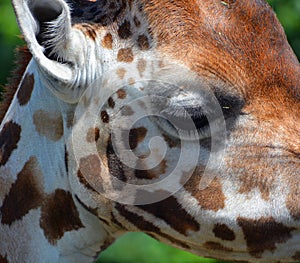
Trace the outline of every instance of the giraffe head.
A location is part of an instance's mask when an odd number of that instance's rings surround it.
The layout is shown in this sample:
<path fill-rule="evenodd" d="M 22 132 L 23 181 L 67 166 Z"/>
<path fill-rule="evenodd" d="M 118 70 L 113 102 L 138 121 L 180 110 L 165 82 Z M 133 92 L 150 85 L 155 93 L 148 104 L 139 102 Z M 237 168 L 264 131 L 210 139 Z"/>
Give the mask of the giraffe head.
<path fill-rule="evenodd" d="M 13 0 L 20 26 L 38 67 L 42 82 L 62 101 L 76 106 L 73 126 L 69 125 L 69 150 L 74 149 L 69 163 L 74 191 L 87 191 L 100 208 L 99 194 L 120 203 L 140 205 L 138 209 L 146 211 L 146 218 L 154 216 L 163 223 L 156 223 L 170 235 L 174 235 L 196 253 L 223 258 L 243 258 L 227 255 L 231 253 L 248 253 L 252 259 L 263 257 L 299 258 L 299 253 L 294 249 L 287 253 L 283 246 L 292 246 L 299 241 L 300 217 L 299 171 L 300 137 L 299 117 L 300 105 L 300 65 L 287 42 L 282 28 L 270 7 L 263 0 L 225 1 L 211 0 L 207 1 L 187 0 L 174 1 L 160 0 L 113 1 Z M 159 205 L 172 207 L 168 214 L 182 206 L 187 210 L 182 213 L 183 227 L 176 223 L 176 219 L 159 210 Z M 130 213 L 123 206 L 115 205 L 121 216 L 130 218 Z M 245 248 L 237 246 L 241 239 L 245 241 Z M 265 234 L 252 234 L 266 229 Z M 208 225 L 207 229 L 200 228 L 199 224 Z M 140 229 L 149 230 L 144 224 Z M 155 202 L 157 207 L 148 205 Z"/>
<path fill-rule="evenodd" d="M 142 2 L 109 1 L 75 1 L 67 4 L 63 1 L 43 2 L 31 1 L 19 3 L 17 0 L 14 4 L 20 26 L 40 72 L 42 82 L 61 100 L 78 105 L 74 120 L 82 120 L 84 124 L 77 124 L 72 134 L 73 144 L 79 147 L 74 150 L 78 164 L 87 155 L 81 149 L 92 143 L 86 139 L 94 128 L 100 130 L 102 143 L 87 151 L 102 155 L 105 163 L 109 162 L 106 155 L 111 141 L 114 155 L 118 155 L 123 164 L 121 170 L 127 170 L 126 177 L 143 181 L 169 176 L 175 168 L 177 176 L 174 183 L 166 181 L 165 185 L 175 185 L 165 192 L 169 195 L 179 190 L 182 186 L 179 177 L 192 172 L 198 164 L 199 155 L 203 156 L 202 165 L 214 166 L 214 162 L 209 162 L 209 148 L 217 153 L 224 146 L 226 126 L 224 116 L 233 118 L 230 125 L 234 123 L 234 115 L 243 104 L 242 100 L 236 99 L 229 95 L 225 99 L 220 89 L 220 103 L 210 88 L 224 84 L 217 80 L 210 81 L 200 77 L 182 61 L 157 49 L 160 44 L 158 37 L 152 31 L 146 5 Z M 199 139 L 206 142 L 200 150 Z M 215 134 L 218 139 L 210 140 L 211 134 Z M 154 190 L 161 190 L 161 181 Z M 179 163 L 173 161 L 175 155 L 179 159 Z M 187 144 L 181 145 L 181 136 Z M 192 153 L 193 158 L 186 158 Z M 79 130 L 78 137 L 75 130 Z"/>

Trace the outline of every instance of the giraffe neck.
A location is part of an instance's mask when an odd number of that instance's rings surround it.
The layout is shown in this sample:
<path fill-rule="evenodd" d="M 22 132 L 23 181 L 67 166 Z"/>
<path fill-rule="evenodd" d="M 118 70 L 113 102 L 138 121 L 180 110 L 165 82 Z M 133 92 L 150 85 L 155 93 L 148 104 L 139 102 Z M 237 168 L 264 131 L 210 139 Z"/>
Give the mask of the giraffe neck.
<path fill-rule="evenodd" d="M 0 196 L 0 232 L 2 237 L 0 241 L 0 255 L 11 262 L 92 262 L 102 246 L 111 240 L 99 219 L 87 211 L 85 207 L 80 204 L 80 199 L 72 195 L 67 166 L 68 159 L 66 145 L 69 124 L 72 114 L 72 106 L 60 102 L 42 83 L 35 62 L 32 60 L 24 74 L 23 78 L 10 107 L 1 125 L 0 138 L 0 183 L 1 187 Z"/>

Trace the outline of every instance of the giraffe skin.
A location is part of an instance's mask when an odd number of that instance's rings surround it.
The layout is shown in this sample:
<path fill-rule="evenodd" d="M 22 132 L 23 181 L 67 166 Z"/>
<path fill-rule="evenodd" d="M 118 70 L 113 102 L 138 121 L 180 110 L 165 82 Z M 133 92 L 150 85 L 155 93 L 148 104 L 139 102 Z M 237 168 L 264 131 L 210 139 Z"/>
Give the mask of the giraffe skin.
<path fill-rule="evenodd" d="M 270 7 L 262 0 L 219 1 L 185 0 L 141 0 L 125 1 L 51 0 L 30 1 L 12 0 L 20 27 L 32 56 L 22 76 L 0 126 L 0 262 L 93 262 L 99 254 L 117 238 L 128 231 L 142 231 L 161 241 L 202 256 L 242 262 L 295 262 L 300 260 L 300 219 L 299 168 L 300 144 L 299 109 L 300 65 L 287 42 L 282 28 Z M 198 133 L 189 130 L 186 113 L 190 114 Z M 220 136 L 216 143 L 212 140 L 222 126 L 224 120 L 225 137 Z M 222 151 L 222 163 L 216 158 L 210 164 L 211 156 Z M 210 179 L 203 189 L 198 187 L 208 173 Z M 178 128 L 177 132 L 170 123 L 171 119 Z M 216 97 L 217 104 L 209 98 Z"/>

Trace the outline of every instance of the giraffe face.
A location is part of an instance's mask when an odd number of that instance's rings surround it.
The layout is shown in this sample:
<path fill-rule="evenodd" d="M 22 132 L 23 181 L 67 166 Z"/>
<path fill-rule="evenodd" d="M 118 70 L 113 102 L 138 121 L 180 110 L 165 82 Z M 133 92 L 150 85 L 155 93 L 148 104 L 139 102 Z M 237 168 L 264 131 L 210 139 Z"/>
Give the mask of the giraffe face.
<path fill-rule="evenodd" d="M 47 1 L 25 1 L 25 7 L 15 0 L 14 3 L 20 25 L 36 61 L 43 82 L 62 100 L 76 105 L 74 123 L 68 122 L 70 145 L 69 171 L 73 171 L 72 178 L 79 192 L 87 191 L 102 206 L 103 199 L 97 199 L 99 194 L 118 203 L 137 205 L 129 208 L 120 204 L 113 204 L 118 218 L 124 226 L 124 218 L 139 230 L 151 232 L 193 252 L 221 258 L 235 258 L 229 253 L 240 253 L 238 259 L 250 254 L 252 262 L 268 256 L 273 260 L 277 249 L 283 255 L 285 243 L 293 247 L 297 240 L 300 216 L 299 175 L 299 110 L 299 64 L 287 43 L 282 29 L 270 8 L 261 0 L 237 1 L 83 1 L 68 1 L 68 6 L 63 0 Z M 39 124 L 41 111 L 34 123 L 40 133 L 54 141 L 61 139 L 62 133 L 53 138 Z M 287 258 L 299 259 L 299 252 L 291 251 Z M 45 28 L 44 21 L 53 23 L 49 30 Z M 20 103 L 28 100 L 20 92 Z M 149 222 L 154 216 L 156 222 L 152 226 Z M 29 10 L 30 16 L 21 15 Z"/>
<path fill-rule="evenodd" d="M 162 178 L 178 168 L 173 159 L 180 160 L 184 148 L 188 147 L 195 157 L 183 164 L 181 174 L 209 164 L 210 152 L 220 152 L 208 170 L 215 170 L 213 163 L 220 163 L 216 173 L 233 175 L 237 192 L 247 196 L 258 190 L 263 200 L 269 200 L 277 174 L 297 173 L 297 165 L 287 171 L 277 162 L 273 163 L 274 157 L 279 158 L 286 152 L 291 153 L 287 160 L 298 160 L 299 140 L 289 131 L 298 131 L 297 118 L 299 103 L 296 86 L 299 66 L 287 43 L 282 29 L 269 7 L 261 1 L 248 3 L 217 4 L 213 2 L 190 2 L 180 1 L 176 4 L 167 2 L 85 1 L 74 1 L 68 4 L 61 0 L 50 1 L 29 1 L 22 5 L 14 3 L 19 23 L 40 70 L 42 80 L 61 100 L 78 103 L 78 120 L 83 119 L 81 113 L 92 111 L 92 124 L 88 124 L 76 143 L 81 144 L 84 137 L 86 143 L 94 142 L 93 136 L 98 139 L 93 154 L 103 155 L 105 166 L 121 167 L 114 177 L 149 180 Z M 114 156 L 116 151 L 125 153 L 134 152 L 117 161 L 125 164 L 110 163 L 108 156 Z M 243 23 L 247 26 L 246 32 L 235 29 L 238 24 L 240 29 Z M 269 17 L 265 25 L 260 24 L 264 16 Z M 30 11 L 27 18 L 20 14 Z M 158 134 L 162 140 L 152 140 Z M 157 19 L 160 15 L 164 18 L 164 22 Z M 275 76 L 285 75 L 287 80 Z M 86 157 L 85 152 L 77 162 Z M 253 154 L 247 155 L 248 147 Z M 294 105 L 292 112 L 289 104 Z M 285 119 L 284 125 L 279 119 Z M 275 176 L 266 177 L 270 173 Z M 290 207 L 292 211 L 298 208 Z M 294 138 L 291 143 L 290 136 Z"/>
<path fill-rule="evenodd" d="M 210 81 L 197 75 L 182 63 L 157 52 L 156 47 L 159 43 L 154 41 L 142 2 L 131 3 L 122 1 L 110 2 L 99 2 L 90 1 L 74 2 L 71 9 L 62 1 L 58 0 L 53 2 L 43 2 L 31 1 L 19 6 L 16 1 L 15 6 L 20 24 L 41 73 L 41 81 L 61 99 L 67 102 L 78 103 L 76 120 L 84 120 L 86 129 L 76 141 L 82 149 L 83 139 L 87 138 L 86 143 L 90 143 L 92 130 L 99 130 L 101 140 L 95 148 L 91 158 L 97 154 L 103 155 L 108 167 L 118 166 L 120 171 L 107 172 L 111 174 L 117 173 L 133 181 L 157 179 L 157 181 L 169 176 L 177 167 L 181 167 L 176 179 L 175 188 L 163 191 L 170 194 L 182 187 L 181 176 L 188 174 L 199 165 L 204 165 L 208 162 L 209 148 L 223 148 L 210 139 L 212 132 L 208 122 L 214 122 L 214 133 L 222 133 L 223 139 L 218 138 L 218 141 L 224 141 L 226 128 L 224 114 L 234 122 L 234 117 L 244 103 L 238 99 L 223 96 L 222 90 L 215 96 L 211 87 L 223 85 L 217 81 Z M 55 141 L 61 138 L 62 132 L 57 131 L 55 139 L 49 137 L 47 126 L 44 130 L 39 120 L 45 120 L 43 112 L 34 112 L 34 124 L 39 133 Z M 107 157 L 116 155 L 124 165 L 118 165 Z M 86 163 L 86 152 L 77 157 L 79 166 L 81 162 Z M 92 118 L 93 124 L 88 123 L 88 115 L 97 116 L 99 120 Z M 188 155 L 188 148 L 193 157 L 190 161 L 186 161 L 184 156 Z M 49 122 L 62 123 L 61 119 L 49 118 Z M 27 19 L 20 15 L 21 11 L 30 12 Z M 199 147 L 199 140 L 204 141 L 203 146 Z M 81 182 L 85 175 L 80 173 Z M 181 138 L 186 142 L 182 145 Z M 157 141 L 157 134 L 161 137 Z M 32 28 L 26 26 L 30 23 Z M 175 160 L 180 160 L 179 165 Z"/>
<path fill-rule="evenodd" d="M 177 4 L 149 2 L 140 7 L 135 2 L 130 9 L 130 3 L 116 2 L 112 9 L 105 5 L 98 9 L 100 3 L 84 1 L 73 11 L 74 29 L 83 32 L 87 38 L 97 43 L 109 57 L 103 65 L 101 80 L 90 94 L 83 96 L 86 105 L 96 104 L 102 127 L 97 127 L 102 135 L 112 133 L 117 142 L 125 142 L 125 133 L 113 134 L 122 129 L 122 123 L 132 124 L 127 133 L 127 147 L 119 146 L 124 151 L 133 150 L 140 156 L 148 156 L 151 138 L 158 134 L 169 150 L 180 149 L 178 130 L 184 132 L 179 135 L 189 141 L 190 136 L 200 131 L 200 145 L 199 156 L 202 161 L 189 166 L 205 165 L 208 160 L 205 156 L 212 145 L 210 128 L 219 117 L 213 115 L 207 120 L 210 112 L 218 112 L 225 122 L 225 129 L 221 129 L 226 135 L 225 152 L 222 152 L 222 165 L 216 173 L 234 175 L 232 179 L 236 184 L 237 192 L 249 197 L 257 190 L 264 201 L 269 199 L 274 188 L 276 174 L 287 175 L 297 173 L 297 164 L 288 171 L 278 162 L 273 163 L 274 157 L 279 159 L 287 151 L 292 153 L 286 161 L 298 160 L 298 144 L 299 138 L 291 135 L 290 130 L 300 130 L 297 126 L 297 115 L 299 104 L 297 93 L 297 78 L 299 71 L 298 63 L 287 45 L 283 31 L 271 10 L 262 2 L 252 3 L 236 3 L 231 6 L 217 5 L 211 1 L 206 3 L 199 2 L 187 3 L 183 1 Z M 247 24 L 248 32 L 236 31 L 235 25 Z M 148 175 L 138 172 L 142 179 L 155 177 L 153 174 L 160 173 L 155 170 Z M 175 17 L 160 10 L 181 10 Z M 144 129 L 142 139 L 131 135 L 137 130 Z M 165 159 L 157 158 L 157 165 L 164 166 L 161 162 L 169 163 Z M 263 21 L 264 16 L 269 18 L 263 27 L 258 21 Z M 288 81 L 273 76 L 288 75 Z M 141 122 L 135 122 L 140 115 L 147 116 Z M 198 140 L 189 143 L 196 148 L 199 147 Z M 160 14 L 164 17 L 164 23 L 156 19 Z M 92 127 L 88 127 L 85 134 L 91 134 Z M 140 98 L 149 96 L 153 98 L 146 101 Z M 173 153 L 166 158 L 170 160 L 177 154 Z M 143 79 L 150 79 L 155 81 L 144 83 Z M 192 22 L 185 20 L 187 16 L 192 17 Z M 129 162 L 137 162 L 133 155 Z M 184 25 L 178 22 L 179 17 L 183 19 Z M 195 125 L 191 129 L 188 119 Z M 108 95 L 104 95 L 103 90 L 109 90 Z M 211 8 L 215 10 L 216 14 L 211 14 Z M 278 56 L 282 57 L 281 61 L 276 61 Z M 102 98 L 94 99 L 100 93 Z M 216 152 L 224 147 L 216 147 Z M 294 104 L 293 111 L 288 107 Z M 280 127 L 287 126 L 283 132 Z M 285 119 L 284 125 L 279 119 Z M 275 175 L 266 178 L 269 173 Z M 170 142 L 177 147 L 170 147 Z M 291 143 L 290 135 L 295 142 Z M 100 146 L 108 145 L 107 141 Z M 223 124 L 217 123 L 217 128 Z M 251 152 L 248 156 L 248 146 Z M 267 68 L 265 61 L 269 61 Z M 184 119 L 187 114 L 190 118 Z"/>

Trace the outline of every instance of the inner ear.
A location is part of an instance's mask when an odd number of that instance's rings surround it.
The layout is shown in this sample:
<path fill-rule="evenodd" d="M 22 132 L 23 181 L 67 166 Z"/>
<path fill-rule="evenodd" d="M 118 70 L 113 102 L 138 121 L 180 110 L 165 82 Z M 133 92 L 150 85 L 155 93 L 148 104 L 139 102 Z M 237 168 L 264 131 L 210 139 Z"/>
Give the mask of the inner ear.
<path fill-rule="evenodd" d="M 66 87 L 64 91 L 61 87 L 59 92 L 64 94 L 68 92 L 66 84 L 74 83 L 74 67 L 71 65 L 72 61 L 69 63 L 59 63 L 71 58 L 66 56 L 66 49 L 74 42 L 74 38 L 72 36 L 72 29 L 70 12 L 70 8 L 64 0 L 12 0 L 12 2 L 16 15 L 19 26 L 35 62 L 43 73 L 48 78 L 64 84 Z M 73 93 L 70 97 L 66 99 L 73 100 Z M 62 87 L 63 85 L 58 86 Z"/>
<path fill-rule="evenodd" d="M 58 17 L 62 12 L 63 9 L 62 9 L 61 5 L 55 2 L 50 1 L 39 0 L 41 1 L 34 1 L 30 3 L 30 8 L 32 11 L 33 16 L 37 19 L 37 21 L 42 23 L 45 22 L 49 22 L 54 20 L 58 18 Z"/>
<path fill-rule="evenodd" d="M 58 58 L 50 56 L 54 56 L 52 50 L 51 45 L 47 45 L 47 41 L 51 40 L 49 35 L 51 28 L 52 23 L 54 26 L 55 21 L 59 19 L 59 16 L 63 13 L 63 9 L 60 3 L 55 1 L 41 0 L 37 0 L 29 2 L 29 8 L 31 11 L 32 15 L 37 23 L 38 27 L 38 32 L 36 32 L 36 38 L 39 44 L 45 48 L 44 52 L 47 57 L 54 60 Z"/>

